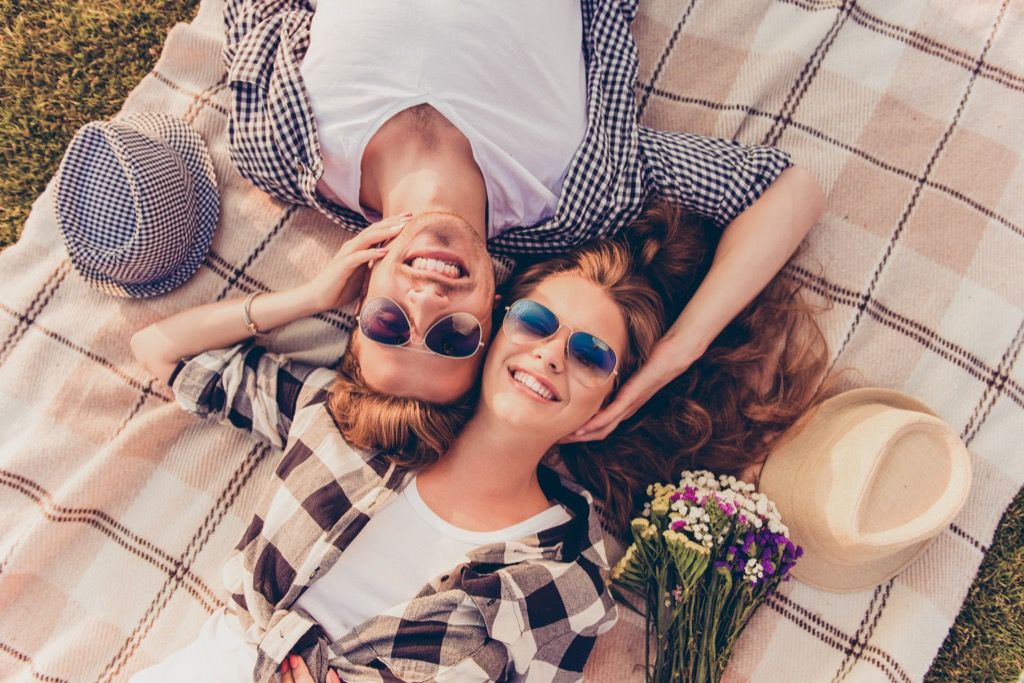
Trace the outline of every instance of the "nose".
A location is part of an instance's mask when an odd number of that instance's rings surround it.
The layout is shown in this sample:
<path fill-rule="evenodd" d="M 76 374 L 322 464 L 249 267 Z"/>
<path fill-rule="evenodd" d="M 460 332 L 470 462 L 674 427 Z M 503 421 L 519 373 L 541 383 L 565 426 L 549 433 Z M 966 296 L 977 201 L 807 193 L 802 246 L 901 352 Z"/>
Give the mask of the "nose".
<path fill-rule="evenodd" d="M 421 335 L 425 333 L 429 325 L 448 310 L 450 303 L 449 297 L 436 287 L 429 284 L 413 286 L 407 293 L 406 301 L 410 315 L 417 332 Z"/>
<path fill-rule="evenodd" d="M 554 335 L 544 340 L 537 342 L 532 352 L 533 357 L 537 359 L 547 368 L 553 372 L 560 373 L 564 371 L 567 339 L 570 332 L 563 328 Z"/>

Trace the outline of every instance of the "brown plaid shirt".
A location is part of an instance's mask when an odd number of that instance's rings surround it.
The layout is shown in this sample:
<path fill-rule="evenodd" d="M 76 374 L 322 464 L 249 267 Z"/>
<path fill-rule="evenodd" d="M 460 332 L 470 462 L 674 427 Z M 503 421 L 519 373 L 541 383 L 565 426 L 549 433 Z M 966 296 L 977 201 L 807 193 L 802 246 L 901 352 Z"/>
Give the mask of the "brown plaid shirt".
<path fill-rule="evenodd" d="M 333 643 L 304 611 L 292 608 L 301 593 L 332 566 L 377 510 L 391 501 L 413 476 L 374 453 L 353 449 L 343 440 L 326 406 L 334 372 L 281 359 L 250 343 L 204 354 L 180 363 L 170 381 L 180 405 L 199 416 L 214 415 L 285 451 L 276 471 L 278 480 L 269 485 L 245 534 L 225 566 L 224 577 L 233 599 L 229 604 L 258 650 L 255 681 L 271 680 L 284 656 L 300 650 L 316 676 L 333 667 L 345 681 L 506 680 L 577 681 L 597 636 L 612 627 L 618 614 L 601 572 L 608 569 L 602 534 L 589 492 L 542 466 L 539 471 L 540 484 L 549 498 L 563 505 L 573 517 L 567 523 L 514 542 L 485 545 L 471 552 L 468 561 L 431 580 L 413 599 L 362 624 Z"/>

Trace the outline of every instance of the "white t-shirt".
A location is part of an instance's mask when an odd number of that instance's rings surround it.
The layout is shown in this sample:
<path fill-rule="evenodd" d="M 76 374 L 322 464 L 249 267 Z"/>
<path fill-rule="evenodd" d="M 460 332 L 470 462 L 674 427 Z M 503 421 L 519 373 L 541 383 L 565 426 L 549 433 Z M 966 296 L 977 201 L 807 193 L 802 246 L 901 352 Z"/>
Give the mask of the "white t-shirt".
<path fill-rule="evenodd" d="M 320 0 L 312 20 L 309 47 L 300 68 L 317 125 L 325 170 L 318 188 L 326 197 L 376 220 L 359 204 L 360 164 L 366 145 L 382 124 L 401 111 L 418 104 L 429 103 L 468 138 L 487 189 L 489 234 L 493 237 L 511 227 L 533 225 L 553 215 L 568 167 L 586 132 L 586 78 L 582 47 L 582 18 L 578 0 L 518 0 L 509 3 L 490 0 L 434 0 L 425 3 L 406 0 Z"/>
<path fill-rule="evenodd" d="M 572 519 L 562 505 L 555 505 L 520 523 L 497 531 L 481 532 L 464 530 L 445 521 L 430 509 L 419 495 L 415 476 L 400 493 L 374 515 L 326 573 L 302 593 L 294 605 L 303 609 L 320 624 L 332 639 L 337 639 L 371 617 L 382 614 L 416 596 L 431 579 L 466 561 L 468 552 L 483 545 L 512 541 L 553 527 Z M 134 674 L 131 683 L 176 683 L 180 681 L 251 681 L 256 659 L 256 648 L 244 640 L 236 618 L 220 609 L 209 618 L 193 642 L 157 664 Z"/>
<path fill-rule="evenodd" d="M 448 523 L 431 510 L 421 498 L 414 477 L 398 496 L 375 514 L 328 571 L 302 594 L 296 603 L 320 624 L 332 639 L 339 638 L 371 617 L 382 614 L 416 596 L 429 581 L 465 561 L 470 551 L 483 545 L 513 541 L 558 525 L 570 519 L 568 512 L 560 505 L 555 505 L 520 523 L 500 530 L 485 532 L 468 531 Z"/>

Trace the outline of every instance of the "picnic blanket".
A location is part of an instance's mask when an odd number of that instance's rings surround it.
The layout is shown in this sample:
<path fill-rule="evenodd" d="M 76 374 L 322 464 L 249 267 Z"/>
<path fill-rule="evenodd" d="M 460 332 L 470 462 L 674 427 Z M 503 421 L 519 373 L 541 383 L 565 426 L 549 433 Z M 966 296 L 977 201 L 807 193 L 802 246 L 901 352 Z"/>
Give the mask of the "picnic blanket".
<path fill-rule="evenodd" d="M 923 557 L 899 576 L 872 590 L 846 595 L 823 593 L 793 580 L 767 602 L 742 638 L 726 678 L 732 681 L 915 681 L 923 678 L 958 612 L 1005 507 L 1024 483 L 1024 460 L 1017 455 L 1024 415 L 1024 191 L 1024 125 L 1024 8 L 1020 3 L 947 0 L 647 0 L 635 23 L 643 61 L 637 93 L 645 124 L 781 146 L 818 176 L 829 203 L 804 252 L 785 272 L 833 304 L 820 318 L 832 347 L 833 369 L 854 368 L 845 383 L 897 388 L 921 398 L 958 431 L 972 454 L 976 475 L 967 507 Z M 146 301 L 115 300 L 90 289 L 70 266 L 56 226 L 51 184 L 35 205 L 20 241 L 0 257 L 0 680 L 119 681 L 186 644 L 225 597 L 219 577 L 221 563 L 238 539 L 278 455 L 231 428 L 186 415 L 130 355 L 130 332 L 191 305 L 290 285 L 310 276 L 348 236 L 313 211 L 275 203 L 236 174 L 226 151 L 226 109 L 220 0 L 203 0 L 197 19 L 172 29 L 159 62 L 128 98 L 122 112 L 163 111 L 180 116 L 204 136 L 214 159 L 222 200 L 221 222 L 212 250 L 193 280 L 170 295 Z M 287 327 L 268 337 L 271 347 L 311 362 L 332 363 L 341 353 L 352 316 L 334 311 Z M 638 618 L 624 610 L 619 626 L 601 638 L 586 671 L 589 681 L 641 680 Z"/>

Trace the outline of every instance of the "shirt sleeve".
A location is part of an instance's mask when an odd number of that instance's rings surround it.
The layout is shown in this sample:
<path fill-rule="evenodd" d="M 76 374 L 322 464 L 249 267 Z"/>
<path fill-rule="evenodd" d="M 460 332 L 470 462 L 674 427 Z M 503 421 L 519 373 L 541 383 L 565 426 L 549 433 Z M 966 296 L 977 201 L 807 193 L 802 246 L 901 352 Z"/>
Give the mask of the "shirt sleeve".
<path fill-rule="evenodd" d="M 304 406 L 326 397 L 336 374 L 331 370 L 294 362 L 267 352 L 265 348 L 254 345 L 250 342 L 229 348 L 207 352 L 179 362 L 169 382 L 179 405 L 187 411 L 203 417 L 213 415 L 220 421 L 250 432 L 258 440 L 279 448 L 285 446 L 294 414 Z"/>
<path fill-rule="evenodd" d="M 583 669 L 595 644 L 596 636 L 570 632 L 542 645 L 524 673 L 511 680 L 526 683 L 575 683 L 583 680 Z"/>
<path fill-rule="evenodd" d="M 763 146 L 746 146 L 733 140 L 706 137 L 689 133 L 660 131 L 639 127 L 640 152 L 643 160 L 648 192 L 674 201 L 683 209 L 710 218 L 723 228 L 755 202 L 791 163 L 789 155 L 775 148 Z"/>

